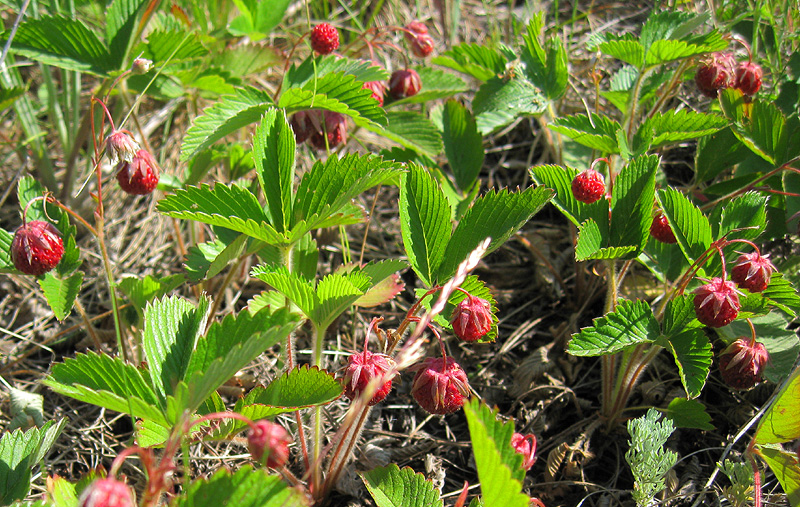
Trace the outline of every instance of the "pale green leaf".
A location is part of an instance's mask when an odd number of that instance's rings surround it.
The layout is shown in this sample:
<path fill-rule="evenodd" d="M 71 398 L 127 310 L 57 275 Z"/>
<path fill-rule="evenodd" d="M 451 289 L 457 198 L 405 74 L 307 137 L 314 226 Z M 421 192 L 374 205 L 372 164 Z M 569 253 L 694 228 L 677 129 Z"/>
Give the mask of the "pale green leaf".
<path fill-rule="evenodd" d="M 549 37 L 542 43 L 544 36 L 544 23 L 543 12 L 541 11 L 536 15 L 532 17 L 523 36 L 524 44 L 521 51 L 520 58 L 525 64 L 524 71 L 529 81 L 543 92 L 548 99 L 553 100 L 560 98 L 566 90 L 568 79 L 568 62 L 566 51 L 562 42 L 558 37 Z"/>
<path fill-rule="evenodd" d="M 700 44 L 696 44 L 688 41 L 680 40 L 658 40 L 654 41 L 647 50 L 646 59 L 647 66 L 654 66 L 689 57 L 723 49 L 727 46 L 727 42 L 723 40 L 719 32 L 709 36 Z"/>
<path fill-rule="evenodd" d="M 467 91 L 467 85 L 463 80 L 454 74 L 430 67 L 424 67 L 420 66 L 415 68 L 419 75 L 422 85 L 420 91 L 415 95 L 387 103 L 385 107 L 393 107 L 404 104 L 423 103 L 438 99 L 450 97 L 458 93 Z"/>
<path fill-rule="evenodd" d="M 664 113 L 658 113 L 648 119 L 640 126 L 639 130 L 650 130 L 652 135 L 647 146 L 638 146 L 634 143 L 634 151 L 641 149 L 650 149 L 677 142 L 689 140 L 715 133 L 728 125 L 728 120 L 721 116 L 708 113 L 700 113 L 684 109 L 679 111 L 670 110 Z"/>
<path fill-rule="evenodd" d="M 750 191 L 734 199 L 724 206 L 719 223 L 719 230 L 715 236 L 718 237 L 725 236 L 729 239 L 742 239 L 755 240 L 765 229 L 767 220 L 766 211 L 768 200 L 765 196 L 757 192 Z"/>
<path fill-rule="evenodd" d="M 137 276 L 126 276 L 121 279 L 118 284 L 119 289 L 129 298 L 131 302 L 138 310 L 143 311 L 147 303 L 156 298 L 160 298 L 173 290 L 182 284 L 185 280 L 184 276 L 179 274 L 158 278 L 148 275 L 141 278 Z"/>
<path fill-rule="evenodd" d="M 707 218 L 698 207 L 693 204 L 683 193 L 675 189 L 669 187 L 658 191 L 657 196 L 658 201 L 676 237 L 678 243 L 687 260 L 691 263 L 704 253 L 713 240 L 711 227 Z"/>
<path fill-rule="evenodd" d="M 547 108 L 547 100 L 540 90 L 529 81 L 521 78 L 504 79 L 498 77 L 494 77 L 482 84 L 475 95 L 472 105 L 478 128 L 481 133 L 486 134 L 511 122 L 519 116 L 524 115 L 534 115 L 542 113 Z"/>
<path fill-rule="evenodd" d="M 769 360 L 762 373 L 763 377 L 768 381 L 778 384 L 788 377 L 794 366 L 800 352 L 800 341 L 794 329 L 786 329 L 790 326 L 785 316 L 777 312 L 770 312 L 767 314 L 751 318 L 758 341 L 764 344 L 769 354 Z M 745 320 L 739 319 L 730 324 L 725 330 L 721 330 L 731 342 L 742 336 L 750 336 L 750 326 Z"/>
<path fill-rule="evenodd" d="M 639 69 L 644 63 L 645 48 L 639 41 L 632 38 L 620 38 L 612 39 L 608 40 L 598 45 L 598 49 L 603 53 L 614 58 L 621 60 Z"/>
<path fill-rule="evenodd" d="M 594 255 L 599 252 L 604 242 L 603 237 L 597 222 L 591 218 L 579 225 L 577 242 L 575 248 L 575 258 L 578 262 L 594 258 Z"/>
<path fill-rule="evenodd" d="M 689 329 L 669 338 L 669 346 L 679 370 L 680 378 L 689 399 L 696 398 L 701 392 L 709 373 L 712 361 L 711 345 L 702 328 Z"/>
<path fill-rule="evenodd" d="M 11 258 L 10 250 L 14 235 L 4 229 L 0 229 L 0 272 L 5 272 L 16 271 L 16 269 Z"/>
<path fill-rule="evenodd" d="M 21 500 L 26 497 L 30 490 L 32 468 L 38 465 L 48 451 L 66 424 L 66 418 L 57 422 L 49 421 L 41 428 L 32 428 L 24 432 L 20 429 L 13 431 L 5 431 L 0 439 L 0 494 L 0 505 L 7 505 L 17 500 Z"/>
<path fill-rule="evenodd" d="M 759 446 L 756 447 L 756 452 L 762 457 L 776 477 L 786 495 L 786 500 L 790 506 L 797 507 L 800 503 L 800 467 L 796 453 L 792 453 L 770 447 Z"/>
<path fill-rule="evenodd" d="M 248 239 L 248 235 L 240 234 L 233 242 L 226 243 L 218 238 L 214 240 L 189 247 L 185 265 L 187 276 L 190 282 L 196 282 L 216 276 L 229 264 L 240 257 L 245 250 Z"/>
<path fill-rule="evenodd" d="M 587 147 L 609 154 L 619 153 L 619 148 L 617 140 L 617 132 L 621 127 L 618 122 L 607 117 L 592 113 L 591 118 L 584 114 L 579 114 L 557 118 L 548 125 L 549 128 L 566 136 Z"/>
<path fill-rule="evenodd" d="M 203 44 L 198 33 L 181 30 L 174 30 L 166 31 L 162 29 L 158 29 L 147 35 L 147 43 L 136 49 L 141 49 L 141 57 L 153 61 L 156 66 L 169 64 L 173 65 L 181 62 L 194 60 L 208 55 L 209 51 Z"/>
<path fill-rule="evenodd" d="M 436 157 L 442 150 L 443 146 L 440 132 L 427 117 L 415 111 L 388 111 L 386 127 L 376 126 L 366 126 L 365 128 L 418 153 L 432 157 Z"/>
<path fill-rule="evenodd" d="M 10 412 L 11 420 L 5 428 L 6 432 L 14 430 L 18 428 L 28 428 L 32 423 L 37 426 L 42 426 L 44 422 L 43 402 L 44 400 L 42 395 L 35 393 L 31 393 L 11 387 L 9 390 Z"/>
<path fill-rule="evenodd" d="M 224 506 L 247 507 L 306 507 L 310 504 L 305 493 L 297 488 L 292 488 L 282 480 L 281 475 L 271 474 L 265 469 L 252 469 L 248 466 L 244 466 L 234 474 L 225 469 L 221 469 L 208 479 L 198 479 L 187 486 L 185 491 L 170 503 L 176 507 L 217 507 Z"/>
<path fill-rule="evenodd" d="M 477 177 L 482 167 L 485 155 L 482 143 L 482 137 L 478 131 L 476 123 L 470 111 L 464 106 L 455 100 L 450 100 L 444 105 L 443 120 L 443 137 L 445 153 L 458 186 L 462 191 L 468 191 Z"/>
<path fill-rule="evenodd" d="M 47 273 L 39 280 L 39 284 L 51 309 L 58 320 L 63 321 L 70 313 L 77 297 L 80 291 L 83 279 L 83 272 L 78 271 L 66 278 L 59 277 L 51 271 Z"/>
<path fill-rule="evenodd" d="M 760 421 L 753 439 L 754 443 L 758 445 L 775 444 L 791 441 L 800 437 L 800 425 L 798 421 L 800 417 L 800 368 L 796 368 L 781 389 L 774 402 L 769 408 Z"/>
<path fill-rule="evenodd" d="M 629 301 L 621 301 L 616 310 L 594 320 L 593 326 L 585 328 L 573 336 L 569 343 L 568 350 L 571 354 L 578 356 L 594 356 L 613 353 L 636 344 L 654 342 L 660 335 L 659 326 L 647 302 L 639 300 L 635 302 Z"/>
<path fill-rule="evenodd" d="M 409 171 L 403 175 L 399 202 L 401 229 L 404 245 L 409 261 L 417 274 L 427 286 L 432 286 L 436 280 L 436 274 L 444 257 L 446 247 L 451 235 L 451 208 L 439 185 L 425 169 L 413 163 L 409 165 Z"/>
<path fill-rule="evenodd" d="M 255 267 L 251 271 L 251 276 L 260 279 L 271 286 L 286 297 L 302 311 L 306 317 L 310 319 L 318 309 L 321 303 L 314 290 L 312 284 L 303 279 L 295 272 L 290 272 L 283 266 L 278 267 L 267 265 L 260 265 Z"/>
<path fill-rule="evenodd" d="M 409 466 L 401 469 L 395 464 L 391 464 L 385 467 L 379 467 L 362 474 L 362 478 L 373 499 L 378 507 L 433 507 L 442 506 L 443 502 L 438 491 L 430 480 L 420 473 L 415 473 Z"/>
<path fill-rule="evenodd" d="M 433 58 L 432 63 L 469 75 L 480 81 L 486 81 L 505 70 L 507 60 L 501 52 L 481 44 L 471 43 L 462 43 Z"/>
<path fill-rule="evenodd" d="M 316 290 L 320 303 L 311 316 L 311 320 L 321 328 L 325 329 L 346 310 L 363 296 L 371 284 L 369 277 L 365 274 L 360 272 L 355 272 L 344 275 L 334 273 L 325 276 L 318 284 Z"/>

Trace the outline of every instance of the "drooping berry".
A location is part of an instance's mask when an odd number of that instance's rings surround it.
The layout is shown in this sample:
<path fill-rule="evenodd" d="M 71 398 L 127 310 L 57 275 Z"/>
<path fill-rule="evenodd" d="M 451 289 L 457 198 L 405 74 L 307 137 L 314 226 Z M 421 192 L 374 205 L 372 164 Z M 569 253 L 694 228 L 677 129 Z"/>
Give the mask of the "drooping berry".
<path fill-rule="evenodd" d="M 696 84 L 701 92 L 705 95 L 711 98 L 716 98 L 718 94 L 719 90 L 733 86 L 735 83 L 735 59 L 731 53 L 714 53 L 699 65 L 695 77 Z"/>
<path fill-rule="evenodd" d="M 346 115 L 326 110 L 322 112 L 322 119 L 319 126 L 309 137 L 309 143 L 317 149 L 322 150 L 329 148 L 333 148 L 339 145 L 347 142 L 347 126 Z M 326 136 L 327 138 L 327 147 L 326 144 Z"/>
<path fill-rule="evenodd" d="M 419 58 L 423 58 L 431 54 L 434 48 L 434 43 L 433 39 L 428 33 L 427 26 L 423 23 L 418 21 L 414 21 L 405 26 L 406 30 L 404 35 L 411 48 L 412 52 Z"/>
<path fill-rule="evenodd" d="M 735 389 L 742 390 L 751 388 L 757 383 L 762 381 L 763 368 L 769 360 L 769 355 L 765 347 L 762 343 L 746 337 L 740 337 L 719 354 L 719 368 L 723 381 L 729 386 Z"/>
<path fill-rule="evenodd" d="M 134 503 L 130 488 L 122 482 L 108 476 L 107 478 L 97 479 L 84 489 L 78 502 L 80 507 L 133 507 Z"/>
<path fill-rule="evenodd" d="M 386 355 L 373 353 L 366 350 L 360 353 L 354 353 L 349 357 L 343 380 L 344 388 L 344 395 L 351 400 L 359 397 L 373 379 L 380 379 L 386 377 L 394 368 L 394 361 Z M 392 381 L 389 377 L 374 393 L 369 402 L 370 407 L 384 400 L 392 388 Z"/>
<path fill-rule="evenodd" d="M 759 252 L 755 251 L 750 253 L 740 255 L 731 271 L 731 278 L 740 288 L 744 288 L 752 292 L 761 292 L 766 289 L 770 282 L 772 272 L 776 269 L 767 256 L 762 256 Z"/>
<path fill-rule="evenodd" d="M 411 33 L 405 32 L 404 34 L 406 38 L 408 38 L 414 35 L 421 35 L 428 34 L 428 29 L 426 25 L 420 21 L 416 20 L 408 23 L 405 27 Z"/>
<path fill-rule="evenodd" d="M 389 94 L 396 99 L 402 99 L 416 95 L 421 90 L 422 84 L 421 79 L 418 73 L 412 69 L 403 69 L 392 72 L 389 82 Z"/>
<path fill-rule="evenodd" d="M 384 96 L 386 91 L 386 87 L 384 83 L 379 81 L 370 81 L 364 83 L 363 88 L 372 91 L 372 96 L 382 107 L 384 104 Z"/>
<path fill-rule="evenodd" d="M 465 402 L 465 398 L 469 393 L 469 383 L 465 372 L 451 357 L 429 357 L 421 364 L 413 381 L 411 393 L 415 400 L 423 409 L 432 414 L 450 414 L 462 407 Z"/>
<path fill-rule="evenodd" d="M 515 432 L 511 438 L 511 445 L 514 449 L 516 453 L 523 456 L 523 463 L 522 465 L 525 470 L 529 470 L 532 467 L 536 460 L 536 454 L 537 442 L 536 437 L 532 434 L 523 435 Z"/>
<path fill-rule="evenodd" d="M 755 63 L 750 61 L 746 62 L 741 62 L 737 65 L 735 73 L 735 88 L 739 89 L 746 95 L 751 96 L 756 94 L 759 90 L 762 84 L 763 72 L 761 66 Z"/>
<path fill-rule="evenodd" d="M 127 130 L 115 130 L 105 139 L 106 150 L 113 165 L 121 161 L 132 161 L 134 157 L 140 148 L 139 144 L 135 140 Z"/>
<path fill-rule="evenodd" d="M 739 298 L 734 283 L 730 281 L 724 281 L 720 278 L 713 278 L 711 283 L 702 286 L 695 290 L 694 306 L 697 319 L 706 326 L 717 328 L 726 326 L 737 317 L 740 307 Z"/>
<path fill-rule="evenodd" d="M 587 169 L 577 175 L 572 181 L 571 186 L 574 197 L 579 201 L 589 204 L 596 202 L 605 194 L 605 185 L 603 175 L 593 169 Z"/>
<path fill-rule="evenodd" d="M 331 25 L 327 23 L 320 23 L 312 29 L 310 38 L 312 49 L 316 52 L 322 55 L 326 55 L 331 53 L 339 47 L 339 35 L 337 30 Z"/>
<path fill-rule="evenodd" d="M 19 227 L 15 232 L 11 247 L 11 257 L 16 269 L 25 274 L 36 276 L 44 274 L 57 266 L 64 253 L 63 241 L 59 232 L 52 224 L 42 221 L 30 221 Z"/>
<path fill-rule="evenodd" d="M 666 216 L 662 213 L 658 213 L 654 218 L 650 228 L 650 234 L 658 241 L 669 244 L 673 244 L 677 242 L 677 240 L 674 233 L 670 227 Z"/>
<path fill-rule="evenodd" d="M 146 195 L 152 192 L 157 186 L 159 179 L 159 168 L 153 156 L 146 150 L 140 148 L 130 162 L 124 160 L 120 161 L 116 168 L 116 178 L 121 187 L 126 193 L 134 195 Z"/>
<path fill-rule="evenodd" d="M 492 322 L 491 305 L 487 300 L 477 297 L 468 294 L 455 308 L 450 321 L 456 335 L 461 339 L 468 342 L 473 342 L 478 340 L 484 336 L 491 330 Z"/>
<path fill-rule="evenodd" d="M 247 436 L 248 448 L 254 460 L 270 468 L 280 468 L 285 465 L 289 457 L 289 445 L 292 441 L 292 439 L 286 430 L 278 424 L 263 419 L 255 422 L 255 428 L 250 430 Z"/>
<path fill-rule="evenodd" d="M 290 124 L 294 133 L 297 145 L 305 142 L 317 129 L 312 120 L 312 116 L 316 115 L 321 117 L 320 111 L 314 110 L 301 110 L 294 114 L 290 120 Z"/>

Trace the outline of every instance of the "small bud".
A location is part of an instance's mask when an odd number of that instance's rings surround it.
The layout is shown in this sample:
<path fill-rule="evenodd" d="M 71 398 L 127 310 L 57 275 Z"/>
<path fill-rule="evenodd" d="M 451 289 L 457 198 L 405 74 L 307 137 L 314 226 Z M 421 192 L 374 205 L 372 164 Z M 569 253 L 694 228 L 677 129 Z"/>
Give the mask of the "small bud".
<path fill-rule="evenodd" d="M 590 204 L 599 200 L 605 193 L 604 177 L 597 171 L 593 169 L 587 169 L 578 174 L 572 181 L 571 188 L 574 196 L 578 201 Z"/>
<path fill-rule="evenodd" d="M 127 193 L 133 195 L 146 195 L 151 193 L 157 186 L 159 179 L 159 169 L 157 163 L 152 155 L 146 150 L 140 148 L 130 162 L 123 160 L 117 166 L 116 171 L 116 177 L 121 188 Z"/>
<path fill-rule="evenodd" d="M 478 340 L 487 334 L 491 329 L 493 321 L 492 322 L 491 305 L 487 300 L 477 297 L 468 294 L 456 307 L 451 317 L 451 324 L 456 335 L 461 339 L 468 342 L 473 342 Z"/>
<path fill-rule="evenodd" d="M 752 292 L 762 292 L 767 288 L 770 282 L 772 272 L 776 269 L 767 256 L 762 256 L 759 252 L 755 251 L 748 254 L 744 254 L 740 255 L 731 271 L 731 278 L 740 288 L 744 288 Z"/>
<path fill-rule="evenodd" d="M 764 345 L 760 342 L 745 337 L 741 337 L 728 346 L 719 356 L 719 369 L 724 382 L 729 386 L 738 390 L 749 389 L 762 380 L 763 369 L 769 360 L 769 355 Z"/>
<path fill-rule="evenodd" d="M 421 365 L 417 366 L 418 371 L 413 381 L 411 393 L 415 400 L 423 409 L 432 414 L 451 414 L 463 406 L 465 399 L 469 394 L 469 383 L 465 372 L 451 357 L 432 357 L 426 359 Z"/>
<path fill-rule="evenodd" d="M 697 319 L 706 326 L 717 328 L 726 326 L 737 317 L 740 307 L 740 301 L 734 283 L 730 281 L 724 281 L 720 278 L 713 278 L 711 283 L 702 286 L 694 291 L 695 296 L 693 301 Z"/>
<path fill-rule="evenodd" d="M 12 261 L 17 270 L 28 275 L 38 276 L 50 271 L 58 265 L 64 253 L 63 241 L 59 231 L 52 224 L 42 221 L 30 221 L 21 226 L 15 231 L 10 250 Z"/>
<path fill-rule="evenodd" d="M 134 507 L 134 502 L 132 497 L 130 488 L 124 483 L 113 478 L 107 477 L 108 478 L 97 479 L 85 488 L 78 502 L 80 507 Z"/>
<path fill-rule="evenodd" d="M 116 164 L 119 161 L 132 161 L 136 153 L 141 148 L 129 132 L 124 130 L 115 130 L 105 139 L 106 150 L 111 160 L 112 164 Z"/>
<path fill-rule="evenodd" d="M 373 353 L 366 350 L 362 352 L 350 355 L 343 380 L 344 388 L 344 395 L 351 400 L 359 397 L 373 379 L 381 379 L 394 369 L 394 361 L 386 355 Z M 384 400 L 392 388 L 392 381 L 389 377 L 374 393 L 369 402 L 370 407 Z"/>
<path fill-rule="evenodd" d="M 420 90 L 422 85 L 420 76 L 414 69 L 406 69 L 404 70 L 398 70 L 392 73 L 389 82 L 389 94 L 396 99 L 401 99 L 416 95 Z"/>
<path fill-rule="evenodd" d="M 529 470 L 536 461 L 536 454 L 537 442 L 536 437 L 532 434 L 524 435 L 515 432 L 512 436 L 511 441 L 511 445 L 514 449 L 516 453 L 523 456 L 523 463 L 522 465 L 525 470 Z"/>
<path fill-rule="evenodd" d="M 255 422 L 255 428 L 250 430 L 247 437 L 249 450 L 253 459 L 270 468 L 280 468 L 285 465 L 289 457 L 289 445 L 292 441 L 291 437 L 285 429 L 278 424 L 263 419 Z"/>
<path fill-rule="evenodd" d="M 143 58 L 136 58 L 133 62 L 131 69 L 131 73 L 135 75 L 140 75 L 145 74 L 151 70 L 153 66 L 153 61 Z"/>

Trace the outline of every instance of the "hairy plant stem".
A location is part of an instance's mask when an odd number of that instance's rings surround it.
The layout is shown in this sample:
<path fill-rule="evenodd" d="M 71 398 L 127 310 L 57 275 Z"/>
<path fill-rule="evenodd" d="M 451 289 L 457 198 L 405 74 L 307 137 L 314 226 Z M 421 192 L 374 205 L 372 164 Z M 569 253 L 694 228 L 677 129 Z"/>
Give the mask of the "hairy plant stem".
<path fill-rule="evenodd" d="M 617 361 L 619 354 L 607 354 L 602 356 L 601 364 L 602 364 L 602 415 L 609 420 L 609 424 L 611 424 L 610 418 L 611 414 L 610 409 L 614 403 L 615 391 L 612 387 L 614 384 L 614 377 L 617 366 Z M 616 308 L 617 294 L 617 281 L 616 264 L 614 260 L 606 260 L 605 263 L 607 279 L 607 289 L 604 315 L 613 312 Z"/>

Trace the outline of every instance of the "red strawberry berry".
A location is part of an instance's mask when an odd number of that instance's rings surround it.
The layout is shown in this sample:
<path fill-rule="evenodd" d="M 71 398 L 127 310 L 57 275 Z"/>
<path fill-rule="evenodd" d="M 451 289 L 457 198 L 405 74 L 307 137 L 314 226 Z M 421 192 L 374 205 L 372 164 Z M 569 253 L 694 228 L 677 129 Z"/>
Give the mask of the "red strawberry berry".
<path fill-rule="evenodd" d="M 511 445 L 514 449 L 516 453 L 523 456 L 523 463 L 522 465 L 525 470 L 529 470 L 536 461 L 536 454 L 537 442 L 536 437 L 532 434 L 524 435 L 515 432 L 512 436 L 511 441 Z"/>
<path fill-rule="evenodd" d="M 278 424 L 263 419 L 255 422 L 255 428 L 250 430 L 247 436 L 248 448 L 254 460 L 270 468 L 280 468 L 285 465 L 289 457 L 289 445 L 292 441 L 292 439 L 286 430 Z"/>
<path fill-rule="evenodd" d="M 312 116 L 316 114 L 319 115 L 320 111 L 310 111 L 302 110 L 292 115 L 290 122 L 297 144 L 302 144 L 315 132 L 316 128 L 312 120 Z"/>
<path fill-rule="evenodd" d="M 312 49 L 316 52 L 322 55 L 326 55 L 331 53 L 339 47 L 339 35 L 337 30 L 331 25 L 327 23 L 321 23 L 312 28 L 310 38 Z"/>
<path fill-rule="evenodd" d="M 697 318 L 701 323 L 710 327 L 719 328 L 727 325 L 737 317 L 740 307 L 739 298 L 733 282 L 729 281 L 724 281 L 720 278 L 713 278 L 710 283 L 695 290 L 694 305 Z"/>
<path fill-rule="evenodd" d="M 389 81 L 389 94 L 396 99 L 401 99 L 416 95 L 420 90 L 422 85 L 420 76 L 414 69 L 405 69 L 393 72 Z"/>
<path fill-rule="evenodd" d="M 366 350 L 361 353 L 354 353 L 349 357 L 343 380 L 344 388 L 344 395 L 351 400 L 359 397 L 373 379 L 385 378 L 394 368 L 394 360 L 383 354 L 375 354 Z M 374 393 L 369 402 L 370 407 L 384 400 L 392 388 L 392 381 L 390 377 Z"/>
<path fill-rule="evenodd" d="M 669 244 L 674 244 L 677 240 L 670 226 L 666 217 L 663 213 L 658 213 L 654 218 L 650 228 L 650 234 L 658 241 Z"/>
<path fill-rule="evenodd" d="M 696 84 L 702 93 L 711 98 L 716 98 L 720 89 L 728 88 L 735 84 L 735 61 L 731 53 L 714 53 L 698 67 L 695 79 Z"/>
<path fill-rule="evenodd" d="M 414 21 L 406 25 L 404 35 L 411 48 L 412 52 L 419 58 L 423 58 L 431 54 L 434 48 L 434 42 L 432 37 L 428 34 L 428 30 L 424 23 L 418 21 Z"/>
<path fill-rule="evenodd" d="M 413 36 L 418 35 L 423 35 L 428 34 L 428 28 L 423 22 L 419 21 L 412 21 L 405 26 L 406 30 L 412 33 L 405 32 L 405 36 L 407 39 Z"/>
<path fill-rule="evenodd" d="M 108 477 L 96 480 L 86 487 L 79 500 L 80 507 L 133 507 L 134 504 L 130 489 L 126 484 L 113 478 Z"/>
<path fill-rule="evenodd" d="M 468 294 L 456 307 L 451 317 L 451 324 L 456 335 L 462 340 L 469 342 L 477 341 L 491 330 L 492 322 L 491 305 L 487 300 L 477 297 Z"/>
<path fill-rule="evenodd" d="M 11 247 L 11 257 L 16 269 L 25 274 L 37 276 L 45 273 L 56 267 L 64 254 L 63 242 L 59 232 L 52 224 L 42 221 L 32 221 L 24 224 L 15 231 Z"/>
<path fill-rule="evenodd" d="M 571 186 L 574 197 L 579 201 L 589 204 L 596 202 L 605 194 L 605 187 L 603 175 L 592 169 L 587 169 L 577 175 L 572 181 Z"/>
<path fill-rule="evenodd" d="M 322 114 L 324 121 L 319 121 L 319 124 L 309 139 L 309 143 L 317 149 L 322 150 L 329 148 L 333 148 L 339 145 L 347 142 L 347 124 L 345 115 L 325 110 Z M 326 136 L 327 138 L 327 147 L 326 144 Z M 312 120 L 315 120 L 312 116 Z"/>
<path fill-rule="evenodd" d="M 414 398 L 423 409 L 432 414 L 450 414 L 462 407 L 465 402 L 465 398 L 469 393 L 469 386 L 466 374 L 462 368 L 450 357 L 432 357 L 427 359 L 417 368 L 419 369 L 413 381 L 411 393 Z"/>
<path fill-rule="evenodd" d="M 139 149 L 130 162 L 125 160 L 120 161 L 116 169 L 116 177 L 121 187 L 126 193 L 134 195 L 146 195 L 151 193 L 157 186 L 159 179 L 159 171 L 157 163 L 151 154 L 143 149 Z"/>
<path fill-rule="evenodd" d="M 723 381 L 729 386 L 738 390 L 749 389 L 762 380 L 763 368 L 769 360 L 769 355 L 764 345 L 756 340 L 745 337 L 741 337 L 724 349 L 719 356 L 719 368 Z"/>
<path fill-rule="evenodd" d="M 759 90 L 762 84 L 763 70 L 758 64 L 749 61 L 747 62 L 740 62 L 736 68 L 735 75 L 735 88 L 739 89 L 746 95 L 751 96 L 756 94 Z"/>
<path fill-rule="evenodd" d="M 744 254 L 740 255 L 731 271 L 731 278 L 740 288 L 744 288 L 752 292 L 761 292 L 766 289 L 770 282 L 771 274 L 775 270 L 775 266 L 771 263 L 767 256 L 762 256 L 759 252 L 755 251 L 748 254 Z"/>
<path fill-rule="evenodd" d="M 371 81 L 369 82 L 365 82 L 362 88 L 370 90 L 372 92 L 372 96 L 382 107 L 384 104 L 384 96 L 386 91 L 386 87 L 384 83 L 379 81 Z"/>

